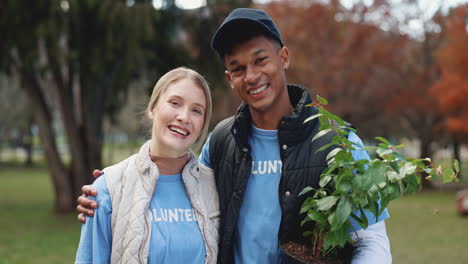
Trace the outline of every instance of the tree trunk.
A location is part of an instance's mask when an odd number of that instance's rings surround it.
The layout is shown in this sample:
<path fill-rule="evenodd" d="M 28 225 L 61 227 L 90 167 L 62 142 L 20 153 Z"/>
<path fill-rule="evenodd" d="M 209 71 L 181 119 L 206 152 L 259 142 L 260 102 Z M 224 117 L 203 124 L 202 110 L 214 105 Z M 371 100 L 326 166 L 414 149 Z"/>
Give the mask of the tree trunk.
<path fill-rule="evenodd" d="M 458 174 L 458 178 L 461 179 L 462 179 L 462 173 L 461 166 L 462 168 L 461 152 L 460 147 L 461 149 L 461 143 L 460 145 L 459 141 L 456 136 L 453 136 L 453 151 L 454 159 L 459 161 L 460 167 L 460 171 Z"/>
<path fill-rule="evenodd" d="M 23 138 L 23 148 L 25 149 L 26 153 L 25 166 L 32 166 L 33 164 L 33 142 L 32 127 L 33 121 L 29 116 L 28 119 L 27 125 L 25 130 L 25 134 Z"/>
<path fill-rule="evenodd" d="M 3 148 L 4 143 L 2 130 L 0 127 L 0 164 L 2 163 L 3 157 Z"/>
<path fill-rule="evenodd" d="M 433 153 L 432 154 L 431 146 L 430 146 L 432 142 L 428 137 L 420 137 L 421 142 L 420 149 L 420 158 L 427 158 L 427 157 L 431 158 Z M 431 181 L 424 179 L 428 176 L 425 172 L 421 174 L 422 186 L 423 190 L 430 190 L 434 189 L 434 187 Z"/>
<path fill-rule="evenodd" d="M 18 65 L 18 70 L 21 76 L 22 88 L 26 91 L 27 97 L 33 111 L 33 118 L 39 129 L 39 136 L 42 144 L 54 187 L 55 195 L 54 210 L 59 213 L 66 213 L 74 211 L 74 196 L 72 193 L 72 187 L 69 181 L 69 174 L 61 160 L 55 140 L 56 136 L 54 134 L 52 127 L 52 122 L 51 113 L 42 94 L 41 94 L 38 80 L 34 73 L 34 71 L 29 68 L 29 65 Z"/>
<path fill-rule="evenodd" d="M 73 94 L 72 90 L 73 84 L 68 82 L 74 78 L 71 77 L 67 80 L 62 74 L 61 68 L 62 66 L 58 57 L 57 52 L 60 48 L 56 45 L 57 41 L 50 35 L 46 35 L 45 38 L 46 48 L 45 52 L 47 57 L 55 85 L 50 88 L 55 89 L 58 99 L 62 119 L 64 126 L 71 159 L 70 169 L 71 171 L 71 187 L 73 191 L 73 197 L 79 194 L 82 186 L 89 183 L 89 179 L 91 176 L 91 169 L 87 158 L 89 154 L 86 150 L 87 142 L 86 135 L 82 125 L 78 121 L 76 110 L 76 105 L 73 99 Z M 70 72 L 68 76 L 73 76 L 74 73 Z"/>

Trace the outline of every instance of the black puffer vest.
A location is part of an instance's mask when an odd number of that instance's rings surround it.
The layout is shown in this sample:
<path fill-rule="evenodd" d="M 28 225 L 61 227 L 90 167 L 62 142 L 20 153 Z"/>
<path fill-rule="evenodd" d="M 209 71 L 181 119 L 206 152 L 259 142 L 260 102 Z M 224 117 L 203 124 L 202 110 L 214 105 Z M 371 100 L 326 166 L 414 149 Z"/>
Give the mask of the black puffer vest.
<path fill-rule="evenodd" d="M 291 116 L 283 118 L 278 131 L 280 154 L 282 162 L 282 173 L 278 192 L 282 214 L 279 235 L 279 242 L 290 241 L 304 242 L 300 224 L 305 215 L 299 215 L 301 205 L 306 197 L 297 195 L 307 186 L 318 188 L 321 173 L 327 167 L 326 156 L 333 148 L 319 152 L 315 152 L 321 147 L 329 143 L 332 137 L 330 133 L 312 142 L 311 140 L 318 131 L 320 125 L 318 119 L 303 123 L 306 118 L 317 113 L 317 108 L 305 106 L 311 102 L 310 94 L 305 88 L 295 85 L 288 85 L 288 91 L 291 103 L 295 109 Z M 210 154 L 211 164 L 214 170 L 219 197 L 221 215 L 220 244 L 218 259 L 218 263 L 234 263 L 233 251 L 234 235 L 241 205 L 248 180 L 251 173 L 252 161 L 248 141 L 251 125 L 250 113 L 247 105 L 243 102 L 236 115 L 224 120 L 216 126 L 211 136 L 210 143 Z"/>

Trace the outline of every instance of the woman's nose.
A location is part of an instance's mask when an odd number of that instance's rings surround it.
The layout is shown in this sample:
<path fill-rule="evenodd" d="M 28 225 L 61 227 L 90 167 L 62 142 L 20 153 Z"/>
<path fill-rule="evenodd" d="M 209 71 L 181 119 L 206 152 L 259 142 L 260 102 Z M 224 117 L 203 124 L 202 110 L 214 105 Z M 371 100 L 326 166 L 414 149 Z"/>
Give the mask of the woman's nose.
<path fill-rule="evenodd" d="M 189 119 L 189 113 L 188 109 L 180 109 L 177 114 L 177 120 L 183 123 L 188 123 Z"/>

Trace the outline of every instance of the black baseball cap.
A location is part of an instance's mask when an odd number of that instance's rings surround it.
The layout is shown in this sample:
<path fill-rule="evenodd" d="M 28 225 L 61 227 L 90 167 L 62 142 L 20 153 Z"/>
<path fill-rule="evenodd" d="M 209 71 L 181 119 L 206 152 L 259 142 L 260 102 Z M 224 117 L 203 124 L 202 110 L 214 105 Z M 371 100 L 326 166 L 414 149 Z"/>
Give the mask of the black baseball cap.
<path fill-rule="evenodd" d="M 275 24 L 270 16 L 264 11 L 259 9 L 243 8 L 239 8 L 234 10 L 229 14 L 215 33 L 212 39 L 211 46 L 221 57 L 226 51 L 226 45 L 232 45 L 232 41 L 235 41 L 236 35 L 241 35 L 247 31 L 251 32 L 256 31 L 269 36 L 278 41 L 282 48 L 284 45 L 281 36 Z"/>

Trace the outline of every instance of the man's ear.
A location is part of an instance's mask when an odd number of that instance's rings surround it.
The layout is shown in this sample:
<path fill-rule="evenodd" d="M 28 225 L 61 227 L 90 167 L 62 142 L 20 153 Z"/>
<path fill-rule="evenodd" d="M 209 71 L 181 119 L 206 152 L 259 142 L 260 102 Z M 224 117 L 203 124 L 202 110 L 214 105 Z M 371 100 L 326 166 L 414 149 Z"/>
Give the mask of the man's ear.
<path fill-rule="evenodd" d="M 289 51 L 287 47 L 285 46 L 284 46 L 279 50 L 280 54 L 279 54 L 281 61 L 283 65 L 283 69 L 286 70 L 288 69 L 290 61 L 289 60 Z"/>
<path fill-rule="evenodd" d="M 232 79 L 231 73 L 230 72 L 226 70 L 225 72 L 225 76 L 228 82 L 231 83 Z M 231 84 L 231 88 L 234 88 L 232 86 Z"/>

